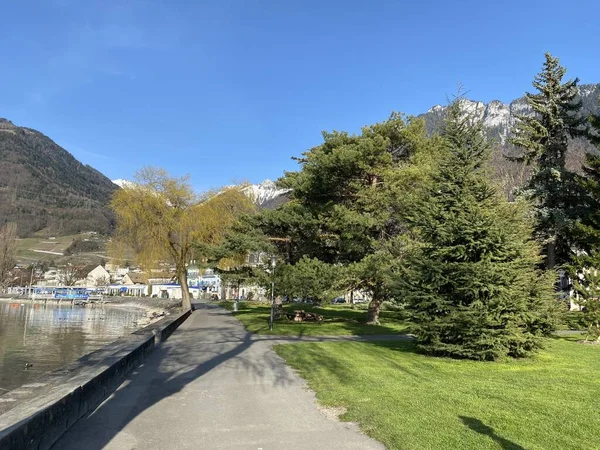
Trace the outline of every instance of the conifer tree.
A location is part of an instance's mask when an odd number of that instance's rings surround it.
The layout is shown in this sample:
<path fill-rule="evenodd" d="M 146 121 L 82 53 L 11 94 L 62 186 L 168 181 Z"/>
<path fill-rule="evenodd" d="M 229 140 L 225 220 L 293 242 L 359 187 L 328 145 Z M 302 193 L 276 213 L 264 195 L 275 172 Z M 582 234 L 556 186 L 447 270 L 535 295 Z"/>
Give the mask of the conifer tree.
<path fill-rule="evenodd" d="M 600 154 L 591 152 L 586 154 L 583 170 L 583 174 L 576 177 L 577 182 L 582 192 L 578 213 L 578 220 L 575 226 L 575 243 L 579 251 L 577 255 L 573 257 L 571 271 L 574 276 L 574 286 L 577 292 L 578 302 L 584 312 L 583 319 L 588 329 L 586 340 L 593 338 L 600 340 L 600 201 Z M 600 116 L 591 116 L 590 121 L 592 129 L 588 137 L 600 148 Z"/>
<path fill-rule="evenodd" d="M 414 232 L 422 243 L 409 259 L 405 274 L 398 282 L 400 296 L 407 300 L 415 334 L 420 348 L 434 354 L 482 360 L 491 360 L 505 356 L 524 357 L 539 348 L 542 335 L 551 329 L 552 282 L 538 272 L 535 265 L 539 263 L 539 246 L 531 239 L 532 230 L 523 205 L 507 203 L 491 184 L 484 169 L 490 150 L 480 123 L 475 123 L 461 108 L 462 99 L 458 98 L 450 105 L 442 137 L 445 143 L 445 158 L 435 175 L 429 194 L 415 209 L 411 220 Z"/>
<path fill-rule="evenodd" d="M 370 294 L 366 323 L 379 324 L 379 311 L 384 301 L 391 299 L 390 279 L 402 254 L 402 235 L 405 231 L 396 209 L 407 209 L 420 184 L 429 174 L 430 160 L 437 158 L 438 138 L 427 138 L 424 120 L 406 119 L 403 115 L 394 113 L 387 121 L 363 128 L 362 133 L 356 135 L 345 132 L 323 133 L 324 143 L 305 152 L 298 160 L 300 167 L 297 172 L 287 172 L 279 182 L 280 187 L 290 189 L 288 194 L 290 201 L 273 210 L 263 210 L 258 214 L 247 217 L 237 231 L 255 236 L 254 241 L 269 241 L 283 265 L 300 266 L 293 268 L 280 267 L 279 273 L 283 275 L 297 271 L 311 288 L 312 297 L 323 298 L 316 293 L 316 288 L 323 288 L 320 278 L 335 279 L 335 286 L 340 290 L 359 290 Z M 232 237 L 232 249 L 243 249 L 245 239 Z M 291 283 L 281 282 L 280 287 Z"/>
<path fill-rule="evenodd" d="M 578 192 L 573 173 L 569 172 L 565 166 L 569 139 L 584 132 L 585 121 L 581 113 L 582 105 L 577 86 L 578 79 L 563 81 L 566 69 L 559 64 L 559 59 L 546 52 L 542 71 L 534 78 L 533 85 L 538 92 L 534 94 L 526 93 L 526 100 L 533 113 L 529 115 L 517 115 L 517 123 L 513 133 L 512 143 L 523 149 L 522 160 L 533 167 L 533 173 L 524 193 L 534 202 L 536 217 L 536 235 L 545 248 L 546 266 L 550 268 L 568 261 L 570 256 L 570 235 L 573 224 L 573 214 L 572 207 L 576 202 Z"/>
<path fill-rule="evenodd" d="M 576 225 L 575 240 L 577 247 L 588 254 L 593 251 L 600 251 L 600 154 L 590 152 L 586 154 L 583 166 L 583 174 L 576 177 L 576 181 L 582 194 L 580 199 L 577 217 L 579 219 Z M 590 116 L 591 131 L 588 135 L 591 141 L 597 145 L 600 151 L 600 116 Z"/>
<path fill-rule="evenodd" d="M 586 263 L 591 263 L 595 264 L 594 266 L 582 267 L 574 281 L 574 286 L 577 293 L 577 301 L 582 308 L 583 313 L 583 317 L 582 321 L 587 328 L 586 342 L 591 339 L 600 341 L 600 271 L 595 267 L 600 267 L 598 263 L 600 256 L 597 252 L 593 251 L 585 259 Z"/>

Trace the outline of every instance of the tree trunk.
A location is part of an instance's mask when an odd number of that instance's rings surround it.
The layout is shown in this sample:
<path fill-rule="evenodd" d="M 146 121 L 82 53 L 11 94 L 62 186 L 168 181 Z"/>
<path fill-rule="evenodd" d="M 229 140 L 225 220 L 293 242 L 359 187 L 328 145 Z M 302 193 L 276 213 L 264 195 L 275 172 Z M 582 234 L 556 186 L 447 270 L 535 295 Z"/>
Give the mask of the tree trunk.
<path fill-rule="evenodd" d="M 181 287 L 182 295 L 182 306 L 184 310 L 192 309 L 188 283 L 186 270 L 185 269 L 179 273 L 177 278 Z"/>
<path fill-rule="evenodd" d="M 378 293 L 373 293 L 373 298 L 369 304 L 368 311 L 368 316 L 367 325 L 378 325 L 380 324 L 379 320 L 379 316 L 382 303 L 383 303 L 383 299 L 379 297 Z"/>
<path fill-rule="evenodd" d="M 547 251 L 546 268 L 549 269 L 553 269 L 556 264 L 556 246 L 555 242 L 549 242 L 547 246 Z"/>

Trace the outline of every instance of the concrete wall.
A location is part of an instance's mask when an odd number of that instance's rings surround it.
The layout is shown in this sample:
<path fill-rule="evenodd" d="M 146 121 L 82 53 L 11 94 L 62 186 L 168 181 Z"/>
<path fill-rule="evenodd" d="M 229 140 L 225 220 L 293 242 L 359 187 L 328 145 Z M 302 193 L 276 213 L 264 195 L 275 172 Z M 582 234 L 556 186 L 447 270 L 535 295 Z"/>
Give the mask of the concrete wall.
<path fill-rule="evenodd" d="M 16 394 L 24 389 L 15 390 L 15 396 L 10 392 L 2 396 L 5 400 L 12 397 L 14 401 L 9 410 L 0 415 L 0 450 L 47 450 L 70 427 L 82 416 L 92 411 L 118 387 L 128 373 L 140 364 L 149 353 L 153 351 L 156 345 L 165 340 L 190 316 L 191 310 L 172 317 L 167 317 L 93 353 L 62 369 L 50 373 L 36 381 L 36 385 L 46 385 L 51 388 L 27 394 Z"/>

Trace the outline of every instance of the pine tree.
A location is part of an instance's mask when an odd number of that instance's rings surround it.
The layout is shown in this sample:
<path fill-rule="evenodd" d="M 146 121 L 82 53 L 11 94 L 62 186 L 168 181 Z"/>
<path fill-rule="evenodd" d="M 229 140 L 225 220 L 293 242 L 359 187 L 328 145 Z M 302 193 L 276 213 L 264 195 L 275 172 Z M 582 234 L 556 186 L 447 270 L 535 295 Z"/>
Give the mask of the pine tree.
<path fill-rule="evenodd" d="M 536 233 L 538 238 L 545 246 L 546 266 L 550 268 L 568 261 L 570 256 L 570 234 L 573 224 L 573 216 L 572 205 L 576 203 L 578 192 L 573 173 L 569 172 L 565 166 L 569 139 L 584 132 L 586 122 L 581 114 L 582 105 L 577 86 L 578 78 L 562 82 L 566 69 L 559 64 L 559 59 L 546 52 L 542 71 L 535 77 L 533 85 L 539 93 L 534 94 L 526 93 L 526 101 L 533 111 L 533 115 L 518 115 L 512 143 L 524 149 L 522 160 L 533 167 L 533 174 L 526 188 L 526 195 L 534 201 L 536 216 Z"/>
<path fill-rule="evenodd" d="M 413 232 L 419 237 L 422 246 L 410 257 L 405 276 L 399 280 L 399 295 L 407 300 L 415 334 L 420 348 L 434 354 L 482 360 L 491 360 L 508 355 L 517 357 L 526 356 L 540 347 L 542 335 L 551 329 L 552 283 L 535 269 L 539 259 L 539 248 L 531 237 L 532 230 L 523 205 L 506 203 L 491 184 L 484 169 L 491 150 L 480 125 L 461 109 L 462 98 L 458 98 L 450 105 L 443 134 L 446 154 L 427 197 L 416 208 L 412 217 Z"/>
<path fill-rule="evenodd" d="M 369 293 L 371 297 L 367 313 L 367 324 L 379 324 L 379 311 L 384 301 L 392 299 L 389 287 L 391 275 L 402 255 L 402 235 L 405 231 L 394 210 L 405 209 L 418 189 L 419 182 L 429 175 L 430 160 L 436 159 L 438 138 L 427 138 L 424 120 L 407 118 L 400 114 L 393 114 L 387 121 L 366 127 L 357 135 L 341 132 L 323 133 L 324 143 L 305 152 L 298 160 L 300 167 L 297 172 L 288 172 L 278 182 L 281 187 L 288 188 L 290 201 L 273 210 L 264 210 L 246 219 L 246 228 L 260 234 L 274 246 L 282 263 L 294 266 L 304 262 L 296 268 L 312 291 L 312 297 L 323 298 L 313 288 L 323 288 L 320 281 L 327 265 L 334 266 L 335 283 L 339 290 L 359 290 Z M 282 274 L 293 273 L 291 268 L 280 269 Z M 316 277 L 312 282 L 307 281 L 309 276 Z"/>

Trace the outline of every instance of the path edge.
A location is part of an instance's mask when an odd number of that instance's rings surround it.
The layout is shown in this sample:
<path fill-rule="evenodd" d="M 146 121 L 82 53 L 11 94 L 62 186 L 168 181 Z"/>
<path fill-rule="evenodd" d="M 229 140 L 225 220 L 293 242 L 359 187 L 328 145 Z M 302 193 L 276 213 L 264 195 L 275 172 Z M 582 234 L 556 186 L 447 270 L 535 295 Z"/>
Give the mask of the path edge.
<path fill-rule="evenodd" d="M 68 374 L 63 381 L 43 395 L 25 399 L 0 416 L 0 450 L 23 450 L 28 449 L 47 450 L 72 426 L 82 417 L 92 411 L 117 389 L 127 374 L 140 365 L 144 360 L 160 343 L 165 341 L 192 313 L 190 309 L 171 317 L 166 317 L 131 334 L 119 341 L 109 344 L 96 352 L 104 352 L 108 355 L 91 366 L 88 361 L 89 355 L 84 356 L 71 365 Z M 41 377 L 35 382 L 43 382 L 45 378 L 49 378 L 64 369 L 59 369 Z M 2 397 L 10 396 L 10 392 Z"/>

